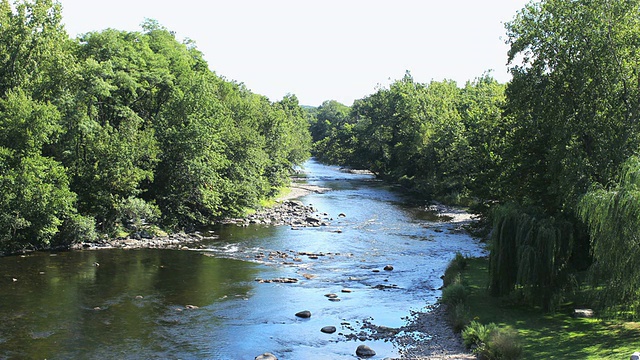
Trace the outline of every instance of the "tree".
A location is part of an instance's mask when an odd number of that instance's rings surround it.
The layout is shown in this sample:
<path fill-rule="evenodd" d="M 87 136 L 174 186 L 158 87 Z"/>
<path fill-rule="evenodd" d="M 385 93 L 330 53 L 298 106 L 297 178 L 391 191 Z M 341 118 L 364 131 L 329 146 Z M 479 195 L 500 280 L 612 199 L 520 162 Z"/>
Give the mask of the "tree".
<path fill-rule="evenodd" d="M 591 273 L 594 287 L 605 286 L 605 290 L 597 293 L 599 298 L 605 306 L 618 306 L 622 308 L 639 305 L 637 299 L 640 287 L 640 271 L 637 265 L 640 260 L 640 159 L 634 156 L 627 160 L 623 165 L 617 181 L 607 189 L 600 186 L 596 187 L 587 193 L 581 200 L 578 207 L 580 216 L 587 224 L 590 232 L 591 248 L 594 259 Z"/>
<path fill-rule="evenodd" d="M 510 284 L 493 290 L 498 294 L 505 294 L 519 288 L 535 289 L 544 273 L 559 274 L 588 262 L 589 246 L 588 237 L 582 236 L 576 210 L 579 199 L 593 183 L 605 184 L 615 177 L 621 163 L 638 150 L 639 141 L 639 94 L 637 65 L 640 59 L 637 50 L 640 41 L 639 2 L 634 0 L 613 2 L 606 0 L 547 0 L 527 5 L 507 27 L 512 79 L 506 90 L 505 132 L 506 140 L 500 163 L 504 172 L 502 186 L 505 199 L 514 201 L 517 205 L 505 208 L 496 224 L 503 224 L 505 219 L 517 219 L 514 228 L 555 235 L 542 237 L 540 246 L 549 249 L 557 249 L 532 258 L 524 255 L 526 247 L 501 245 L 516 241 L 510 233 L 506 239 L 494 228 L 495 241 L 492 252 L 492 281 L 497 284 L 501 277 L 511 277 L 504 271 L 517 271 Z M 557 301 L 566 285 L 556 280 L 555 294 L 546 298 Z M 513 267 L 502 264 L 500 259 L 514 259 Z M 531 224 L 526 219 L 533 217 L 537 220 Z"/>
<path fill-rule="evenodd" d="M 77 240 L 72 233 L 60 234 L 62 226 L 66 223 L 66 230 L 75 229 L 82 223 L 87 233 L 91 233 L 92 224 L 76 214 L 75 205 L 76 196 L 69 188 L 69 182 L 63 166 L 52 158 L 43 156 L 42 151 L 44 146 L 51 143 L 60 130 L 58 123 L 60 115 L 53 105 L 37 103 L 21 91 L 11 91 L 7 93 L 5 98 L 0 99 L 0 165 L 0 205 L 0 247 L 12 251 L 30 247 L 38 248 L 51 245 L 57 236 L 64 242 Z"/>

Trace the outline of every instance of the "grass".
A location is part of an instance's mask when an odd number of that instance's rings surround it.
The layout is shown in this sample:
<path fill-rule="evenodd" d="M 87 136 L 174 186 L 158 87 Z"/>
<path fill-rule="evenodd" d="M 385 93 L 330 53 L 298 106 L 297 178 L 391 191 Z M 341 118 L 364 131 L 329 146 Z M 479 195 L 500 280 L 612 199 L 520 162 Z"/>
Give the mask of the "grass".
<path fill-rule="evenodd" d="M 633 352 L 640 351 L 640 323 L 604 320 L 600 319 L 581 319 L 571 317 L 574 306 L 567 304 L 555 313 L 550 314 L 538 309 L 516 305 L 505 299 L 491 297 L 487 292 L 488 276 L 488 259 L 469 259 L 468 268 L 462 271 L 462 281 L 468 288 L 468 304 L 471 318 L 484 324 L 493 322 L 501 326 L 508 326 L 518 330 L 523 348 L 523 359 L 628 359 Z"/>

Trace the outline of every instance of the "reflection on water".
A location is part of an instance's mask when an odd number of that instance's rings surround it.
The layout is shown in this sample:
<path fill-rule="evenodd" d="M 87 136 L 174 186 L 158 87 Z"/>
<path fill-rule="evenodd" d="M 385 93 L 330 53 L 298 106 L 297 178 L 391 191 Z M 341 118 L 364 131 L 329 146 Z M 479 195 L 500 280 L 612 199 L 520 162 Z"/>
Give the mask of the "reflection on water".
<path fill-rule="evenodd" d="M 310 358 L 353 359 L 359 342 L 347 341 L 345 337 L 367 320 L 377 325 L 402 327 L 409 312 L 434 302 L 439 295 L 440 277 L 448 261 L 458 251 L 468 254 L 482 253 L 476 241 L 450 231 L 450 225 L 437 222 L 418 210 L 400 206 L 407 201 L 370 176 L 345 173 L 310 161 L 305 168 L 308 183 L 334 189 L 326 194 L 313 194 L 300 199 L 306 204 L 311 204 L 332 219 L 331 226 L 294 231 L 286 227 L 223 227 L 215 229 L 221 239 L 209 243 L 204 251 L 148 250 L 112 250 L 33 254 L 25 257 L 0 257 L 0 358 L 103 359 L 179 358 L 184 359 L 251 359 L 267 350 L 282 359 L 306 359 Z M 378 354 L 376 359 L 398 355 L 392 343 L 366 341 Z M 284 277 L 298 279 L 296 284 L 258 283 L 255 279 L 275 279 Z M 299 319 L 293 315 L 300 310 L 311 310 L 311 319 Z M 339 331 L 331 335 L 320 332 L 321 327 L 335 325 Z M 340 301 L 328 301 L 327 293 L 338 293 Z M 387 263 L 395 266 L 393 271 L 382 270 Z"/>

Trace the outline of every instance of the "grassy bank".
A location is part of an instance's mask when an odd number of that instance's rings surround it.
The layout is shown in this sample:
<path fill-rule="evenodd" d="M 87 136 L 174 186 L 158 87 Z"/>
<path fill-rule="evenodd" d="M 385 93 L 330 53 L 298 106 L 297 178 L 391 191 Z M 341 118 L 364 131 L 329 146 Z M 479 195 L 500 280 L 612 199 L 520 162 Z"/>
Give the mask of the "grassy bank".
<path fill-rule="evenodd" d="M 553 314 L 546 313 L 541 310 L 516 305 L 507 300 L 489 296 L 487 288 L 488 280 L 488 259 L 468 259 L 466 268 L 461 271 L 461 281 L 467 289 L 466 302 L 470 318 L 483 324 L 494 323 L 501 327 L 517 329 L 522 347 L 522 359 L 628 359 L 633 352 L 640 351 L 640 323 L 613 321 L 594 318 L 588 319 L 572 317 L 574 306 L 570 302 Z"/>

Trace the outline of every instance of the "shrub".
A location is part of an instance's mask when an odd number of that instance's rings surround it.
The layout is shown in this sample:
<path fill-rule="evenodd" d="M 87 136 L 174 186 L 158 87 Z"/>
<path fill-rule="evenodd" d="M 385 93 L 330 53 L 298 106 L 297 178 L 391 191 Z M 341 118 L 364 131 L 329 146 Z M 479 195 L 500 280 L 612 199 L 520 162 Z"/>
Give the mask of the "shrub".
<path fill-rule="evenodd" d="M 489 360 L 513 360 L 520 359 L 522 354 L 522 347 L 518 338 L 517 330 L 509 328 L 499 328 L 496 324 L 492 323 L 485 325 L 473 320 L 462 332 L 463 341 L 465 346 L 470 349 L 481 358 Z"/>
<path fill-rule="evenodd" d="M 468 265 L 468 258 L 464 257 L 460 252 L 457 252 L 455 256 L 451 261 L 447 267 L 444 274 L 443 279 L 443 286 L 447 287 L 452 284 L 460 281 L 460 272 L 465 269 Z"/>
<path fill-rule="evenodd" d="M 495 323 L 491 323 L 484 325 L 476 321 L 472 321 L 462 332 L 463 343 L 467 349 L 471 349 L 475 352 L 481 351 L 478 349 L 484 349 L 485 346 L 489 341 L 491 334 L 498 329 L 497 325 Z"/>
<path fill-rule="evenodd" d="M 442 294 L 441 302 L 446 305 L 453 306 L 464 303 L 468 297 L 467 290 L 463 284 L 458 282 L 450 285 L 443 289 Z"/>
<path fill-rule="evenodd" d="M 459 303 L 448 307 L 448 312 L 450 323 L 454 331 L 457 333 L 461 332 L 467 325 L 469 322 L 470 316 L 468 307 L 463 303 Z"/>
<path fill-rule="evenodd" d="M 151 223 L 157 220 L 160 216 L 160 210 L 155 204 L 146 202 L 142 199 L 134 197 L 130 197 L 122 200 L 117 204 L 116 210 L 119 221 L 127 228 L 136 230 L 146 223 Z"/>
<path fill-rule="evenodd" d="M 520 359 L 522 355 L 522 346 L 519 340 L 518 335 L 516 330 L 509 328 L 504 328 L 491 332 L 487 347 L 488 352 L 485 356 L 489 359 L 512 360 Z"/>
<path fill-rule="evenodd" d="M 77 214 L 72 214 L 65 218 L 59 229 L 59 231 L 51 245 L 58 246 L 67 246 L 75 243 L 84 242 L 91 242 L 97 239 L 98 235 L 95 228 L 95 220 L 94 218 Z"/>

